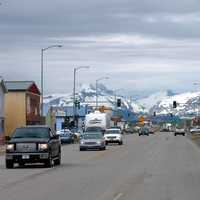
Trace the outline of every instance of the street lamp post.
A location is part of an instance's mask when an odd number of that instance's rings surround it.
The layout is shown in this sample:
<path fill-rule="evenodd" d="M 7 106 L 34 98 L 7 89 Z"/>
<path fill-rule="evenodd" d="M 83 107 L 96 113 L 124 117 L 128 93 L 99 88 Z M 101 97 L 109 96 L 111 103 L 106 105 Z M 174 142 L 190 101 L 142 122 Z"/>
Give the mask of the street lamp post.
<path fill-rule="evenodd" d="M 61 45 L 50 45 L 52 46 L 48 46 L 47 48 L 42 48 L 41 51 L 41 116 L 43 116 L 43 109 L 44 93 L 44 51 L 45 51 L 51 48 L 59 48 L 63 46 Z"/>
<path fill-rule="evenodd" d="M 82 66 L 74 68 L 74 74 L 73 89 L 73 120 L 75 124 L 76 112 L 76 107 L 75 103 L 76 99 L 76 74 L 78 70 L 83 69 L 88 69 L 91 67 L 89 66 Z M 76 124 L 75 125 L 76 127 Z"/>
<path fill-rule="evenodd" d="M 198 107 L 198 112 L 197 116 L 199 117 L 200 113 L 200 106 L 199 104 Z M 198 86 L 200 86 L 200 83 L 199 82 L 195 82 L 194 84 L 193 82 L 193 85 Z M 199 103 L 200 105 L 200 96 L 199 98 Z"/>
<path fill-rule="evenodd" d="M 106 80 L 110 78 L 108 77 L 102 77 L 96 80 L 96 109 L 98 109 L 98 82 L 105 79 Z"/>

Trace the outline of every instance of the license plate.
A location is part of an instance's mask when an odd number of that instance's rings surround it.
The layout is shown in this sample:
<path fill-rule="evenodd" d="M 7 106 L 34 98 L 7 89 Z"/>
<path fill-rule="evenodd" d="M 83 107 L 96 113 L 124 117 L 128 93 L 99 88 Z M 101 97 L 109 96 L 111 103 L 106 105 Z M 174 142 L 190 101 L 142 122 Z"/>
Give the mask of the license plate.
<path fill-rule="evenodd" d="M 30 155 L 22 155 L 22 159 L 29 159 L 30 157 Z"/>

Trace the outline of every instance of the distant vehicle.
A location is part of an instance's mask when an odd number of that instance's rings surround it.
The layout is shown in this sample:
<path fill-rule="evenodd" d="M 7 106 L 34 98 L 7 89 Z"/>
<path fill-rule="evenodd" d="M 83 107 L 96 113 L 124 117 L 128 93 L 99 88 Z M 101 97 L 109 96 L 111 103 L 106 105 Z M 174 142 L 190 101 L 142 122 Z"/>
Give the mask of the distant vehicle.
<path fill-rule="evenodd" d="M 111 129 L 107 129 L 105 132 L 104 136 L 106 143 L 106 145 L 110 143 L 119 143 L 117 144 L 122 145 L 123 143 L 123 139 L 121 130 L 117 128 L 109 128 Z"/>
<path fill-rule="evenodd" d="M 73 133 L 68 129 L 63 129 L 59 131 L 57 131 L 57 133 L 60 137 L 61 142 L 62 144 L 67 143 L 74 143 L 74 138 L 75 140 L 74 136 L 75 137 Z"/>
<path fill-rule="evenodd" d="M 155 133 L 155 129 L 152 127 L 150 127 L 149 130 L 149 134 L 154 134 Z"/>
<path fill-rule="evenodd" d="M 175 130 L 174 134 L 175 136 L 180 135 L 186 136 L 185 135 L 185 129 L 184 128 L 180 128 L 176 127 Z"/>
<path fill-rule="evenodd" d="M 80 142 L 80 151 L 82 151 L 86 150 L 91 149 L 106 150 L 106 147 L 105 140 L 102 133 L 96 132 L 85 132 L 82 136 Z"/>
<path fill-rule="evenodd" d="M 80 138 L 83 133 L 83 131 L 82 130 L 78 130 L 74 132 L 74 137 L 75 135 L 76 139 L 80 139 Z"/>
<path fill-rule="evenodd" d="M 61 144 L 68 143 L 74 143 L 74 135 L 71 133 L 67 131 L 67 132 L 64 131 L 59 134 L 61 142 Z"/>
<path fill-rule="evenodd" d="M 107 113 L 101 113 L 100 111 L 96 111 L 93 113 L 87 114 L 85 120 L 85 131 L 87 131 L 87 132 L 92 129 L 96 129 L 94 128 L 104 131 L 109 128 L 110 128 L 110 124 L 111 120 L 110 115 Z"/>
<path fill-rule="evenodd" d="M 28 126 L 26 127 L 18 128 L 14 131 L 13 135 L 10 139 L 6 145 L 6 157 L 5 155 L 6 168 L 12 168 L 14 167 L 14 163 L 18 163 L 20 167 L 21 166 L 25 165 L 27 163 L 44 163 L 46 167 L 53 167 L 53 161 L 55 165 L 60 165 L 61 163 L 61 144 L 59 136 L 53 132 L 52 132 L 50 128 L 45 126 Z"/>
<path fill-rule="evenodd" d="M 193 127 L 195 128 L 191 128 L 190 131 L 191 134 L 200 134 L 200 127 Z"/>
<path fill-rule="evenodd" d="M 148 128 L 146 127 L 142 127 L 139 131 L 139 136 L 144 135 L 149 136 L 150 132 Z"/>

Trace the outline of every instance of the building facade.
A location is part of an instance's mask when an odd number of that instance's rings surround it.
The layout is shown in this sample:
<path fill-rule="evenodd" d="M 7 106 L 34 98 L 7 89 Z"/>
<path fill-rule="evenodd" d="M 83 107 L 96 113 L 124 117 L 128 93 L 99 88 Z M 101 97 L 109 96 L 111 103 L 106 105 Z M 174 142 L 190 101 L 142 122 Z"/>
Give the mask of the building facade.
<path fill-rule="evenodd" d="M 1 144 L 4 137 L 5 121 L 5 114 L 4 110 L 5 98 L 5 94 L 7 91 L 6 86 L 5 88 L 5 84 L 3 80 L 0 80 L 0 142 Z"/>
<path fill-rule="evenodd" d="M 5 124 L 5 132 L 6 136 L 10 136 L 17 127 L 25 126 L 28 125 L 32 125 L 41 124 L 42 119 L 40 115 L 40 92 L 35 82 L 31 81 L 7 81 L 6 80 L 5 85 L 8 91 L 5 96 L 5 115 L 6 119 Z"/>

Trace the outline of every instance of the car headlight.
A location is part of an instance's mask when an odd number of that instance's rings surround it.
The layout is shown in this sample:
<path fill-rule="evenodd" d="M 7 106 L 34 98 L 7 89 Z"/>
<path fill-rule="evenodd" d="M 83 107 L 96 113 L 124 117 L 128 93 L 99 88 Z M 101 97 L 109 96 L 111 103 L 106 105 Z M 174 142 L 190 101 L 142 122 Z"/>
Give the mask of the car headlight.
<path fill-rule="evenodd" d="M 81 143 L 83 146 L 84 142 L 85 141 L 80 141 L 80 145 Z"/>
<path fill-rule="evenodd" d="M 48 149 L 48 144 L 39 144 L 38 146 L 39 150 L 44 150 Z"/>
<path fill-rule="evenodd" d="M 6 146 L 6 150 L 12 150 L 10 151 L 14 150 L 14 144 L 7 144 Z"/>
<path fill-rule="evenodd" d="M 100 145 L 102 142 L 100 141 L 96 141 L 98 142 L 96 143 Z"/>

